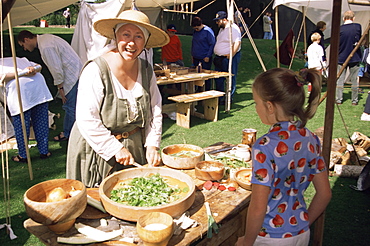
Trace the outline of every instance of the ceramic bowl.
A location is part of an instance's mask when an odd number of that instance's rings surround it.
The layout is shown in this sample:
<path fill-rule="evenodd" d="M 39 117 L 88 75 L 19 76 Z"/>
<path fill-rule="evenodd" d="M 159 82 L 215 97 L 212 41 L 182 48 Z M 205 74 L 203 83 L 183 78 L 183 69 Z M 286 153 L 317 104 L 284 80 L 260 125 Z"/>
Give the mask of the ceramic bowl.
<path fill-rule="evenodd" d="M 123 220 L 133 221 L 137 222 L 138 218 L 152 212 L 163 212 L 175 217 L 181 215 L 191 207 L 195 199 L 195 184 L 193 179 L 188 175 L 178 170 L 160 167 L 147 167 L 143 168 L 131 168 L 116 172 L 104 179 L 99 188 L 99 194 L 103 205 L 107 212 L 112 215 Z M 186 183 L 189 188 L 188 192 L 184 197 L 165 205 L 150 207 L 143 207 L 131 206 L 116 202 L 110 199 L 111 190 L 115 187 L 117 183 L 130 178 L 139 177 L 144 177 L 151 174 L 155 174 L 158 173 L 162 176 L 172 177 L 173 178 Z"/>
<path fill-rule="evenodd" d="M 53 179 L 55 180 L 50 180 L 39 183 L 33 186 L 26 191 L 24 195 L 24 203 L 27 214 L 32 220 L 47 226 L 51 225 L 50 229 L 55 228 L 55 232 L 65 231 L 69 229 L 68 226 L 73 226 L 73 222 L 78 216 L 82 214 L 86 207 L 87 203 L 86 187 L 82 182 L 70 179 Z M 76 195 L 56 202 L 46 202 L 47 197 L 51 191 L 58 187 L 63 188 L 68 193 L 73 189 L 82 191 Z"/>
<path fill-rule="evenodd" d="M 215 161 L 201 161 L 196 164 L 195 169 L 195 177 L 201 180 L 209 180 L 213 181 L 220 180 L 223 178 L 225 171 L 225 167 L 223 163 Z"/>
<path fill-rule="evenodd" d="M 235 179 L 239 185 L 240 186 L 245 189 L 247 190 L 251 190 L 252 186 L 251 182 L 252 174 L 252 168 L 244 168 L 246 169 L 241 169 L 236 172 L 235 175 Z"/>
<path fill-rule="evenodd" d="M 177 144 L 168 146 L 162 149 L 162 155 L 161 153 L 163 163 L 167 166 L 177 169 L 193 169 L 197 163 L 204 159 L 204 150 L 200 147 L 194 145 L 186 144 Z"/>

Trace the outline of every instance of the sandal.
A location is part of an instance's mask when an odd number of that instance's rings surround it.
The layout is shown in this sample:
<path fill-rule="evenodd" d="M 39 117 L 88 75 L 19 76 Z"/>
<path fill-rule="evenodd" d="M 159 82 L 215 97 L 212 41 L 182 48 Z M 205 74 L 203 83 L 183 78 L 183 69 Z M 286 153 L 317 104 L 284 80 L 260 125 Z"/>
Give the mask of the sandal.
<path fill-rule="evenodd" d="M 61 142 L 59 141 L 64 141 L 68 140 L 68 138 L 64 136 L 64 133 L 62 132 L 58 134 L 58 135 L 54 137 L 54 141 L 56 141 Z M 61 135 L 63 134 L 63 138 Z"/>
<path fill-rule="evenodd" d="M 15 155 L 17 156 L 13 156 L 12 155 L 11 160 L 15 162 L 26 163 L 27 162 L 27 158 L 24 158 L 19 155 Z"/>
<path fill-rule="evenodd" d="M 49 158 L 52 154 L 53 153 L 49 152 L 46 154 L 40 154 L 40 159 L 45 159 Z"/>

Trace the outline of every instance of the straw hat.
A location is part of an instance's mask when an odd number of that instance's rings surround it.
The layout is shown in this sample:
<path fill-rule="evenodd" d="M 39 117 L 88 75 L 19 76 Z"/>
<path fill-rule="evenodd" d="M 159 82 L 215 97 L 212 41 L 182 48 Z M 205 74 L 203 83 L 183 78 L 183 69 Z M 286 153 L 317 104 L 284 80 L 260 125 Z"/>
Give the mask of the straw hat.
<path fill-rule="evenodd" d="M 117 24 L 122 23 L 132 23 L 147 29 L 151 35 L 150 36 L 146 45 L 146 49 L 147 48 L 161 47 L 165 45 L 169 42 L 169 36 L 162 30 L 151 24 L 148 17 L 143 13 L 139 11 L 135 10 L 127 10 L 120 13 L 118 17 L 114 18 L 104 19 L 99 20 L 94 23 L 94 29 L 100 34 L 110 39 L 114 39 L 114 28 Z"/>

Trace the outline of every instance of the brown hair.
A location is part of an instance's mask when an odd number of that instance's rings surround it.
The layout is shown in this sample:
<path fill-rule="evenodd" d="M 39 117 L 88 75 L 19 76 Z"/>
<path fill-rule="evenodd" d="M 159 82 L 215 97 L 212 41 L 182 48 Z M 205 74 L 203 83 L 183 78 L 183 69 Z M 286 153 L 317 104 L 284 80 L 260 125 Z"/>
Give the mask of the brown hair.
<path fill-rule="evenodd" d="M 202 24 L 202 19 L 199 17 L 194 17 L 192 20 L 191 25 L 192 27 L 201 26 Z"/>
<path fill-rule="evenodd" d="M 264 102 L 269 101 L 273 104 L 279 104 L 284 111 L 284 114 L 288 116 L 292 116 L 299 119 L 301 123 L 300 127 L 304 127 L 309 119 L 313 117 L 319 104 L 319 101 L 321 93 L 321 76 L 317 70 L 313 69 L 302 69 L 298 74 L 286 68 L 273 68 L 257 76 L 252 86 L 255 91 Z M 305 101 L 305 90 L 303 84 L 307 84 L 309 81 L 312 85 L 312 89 L 309 96 L 306 107 L 304 107 Z"/>
<path fill-rule="evenodd" d="M 22 30 L 18 35 L 17 39 L 19 43 L 20 42 L 24 42 L 25 38 L 27 38 L 32 39 L 36 37 L 36 34 L 34 34 L 27 30 Z"/>
<path fill-rule="evenodd" d="M 326 27 L 326 23 L 324 21 L 320 21 L 316 24 L 316 28 L 318 29 L 322 29 L 325 25 Z"/>

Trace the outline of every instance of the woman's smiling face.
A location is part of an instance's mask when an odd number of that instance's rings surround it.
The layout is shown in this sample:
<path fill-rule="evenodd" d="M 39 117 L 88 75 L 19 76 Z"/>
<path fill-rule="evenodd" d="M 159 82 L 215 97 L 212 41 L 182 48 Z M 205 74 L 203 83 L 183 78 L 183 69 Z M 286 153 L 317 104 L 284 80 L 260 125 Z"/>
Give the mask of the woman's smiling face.
<path fill-rule="evenodd" d="M 143 33 L 140 29 L 140 28 L 133 24 L 126 24 L 122 26 L 121 26 L 116 33 L 117 48 L 119 53 L 120 53 L 125 60 L 133 60 L 137 58 L 140 54 L 144 48 L 145 42 L 145 38 Z"/>

